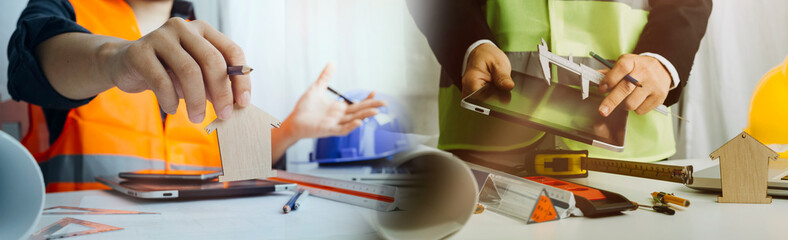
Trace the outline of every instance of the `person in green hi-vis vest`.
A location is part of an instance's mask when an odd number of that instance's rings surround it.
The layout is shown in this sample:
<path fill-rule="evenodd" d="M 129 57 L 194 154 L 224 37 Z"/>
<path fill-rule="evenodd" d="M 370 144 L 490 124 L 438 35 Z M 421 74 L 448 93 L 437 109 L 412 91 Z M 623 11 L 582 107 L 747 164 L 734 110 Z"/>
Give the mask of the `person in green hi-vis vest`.
<path fill-rule="evenodd" d="M 408 7 L 419 28 L 426 37 L 442 69 L 439 94 L 439 148 L 453 153 L 464 160 L 511 172 L 517 172 L 532 152 L 538 148 L 586 149 L 591 157 L 647 162 L 666 159 L 676 153 L 672 116 L 651 111 L 660 105 L 670 106 L 677 103 L 685 85 L 701 40 L 705 32 L 712 6 L 712 0 L 408 0 Z M 538 61 L 528 61 L 536 52 L 542 38 L 546 41 L 550 51 L 562 56 L 575 56 L 573 60 L 599 70 L 607 68 L 588 56 L 592 50 L 604 58 L 615 62 L 614 68 L 602 71 L 607 74 L 597 89 L 608 94 L 598 109 L 600 115 L 606 116 L 619 106 L 629 110 L 624 152 L 615 152 L 558 137 L 520 125 L 473 112 L 460 107 L 461 99 L 488 83 L 505 90 L 511 90 L 515 83 L 512 79 L 512 70 L 530 77 L 542 77 L 541 73 L 531 73 L 529 69 L 540 69 L 521 65 L 538 64 Z M 643 87 L 638 87 L 623 78 L 628 74 L 639 80 Z M 557 77 L 570 77 L 559 71 Z"/>

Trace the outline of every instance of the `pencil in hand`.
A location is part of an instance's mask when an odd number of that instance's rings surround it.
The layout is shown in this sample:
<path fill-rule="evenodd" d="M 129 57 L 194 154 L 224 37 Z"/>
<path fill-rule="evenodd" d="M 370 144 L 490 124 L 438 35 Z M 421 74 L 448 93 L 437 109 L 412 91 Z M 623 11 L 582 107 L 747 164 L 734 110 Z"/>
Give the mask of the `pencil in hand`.
<path fill-rule="evenodd" d="M 244 75 L 249 74 L 252 70 L 253 72 L 253 68 L 250 67 L 245 65 L 241 65 L 243 66 L 228 66 L 227 69 L 227 74 L 230 75 Z"/>
<path fill-rule="evenodd" d="M 338 92 L 330 87 L 327 87 L 327 90 L 338 96 L 343 99 L 346 103 L 350 105 L 354 104 L 354 102 L 353 102 L 349 99 Z"/>
<path fill-rule="evenodd" d="M 614 65 L 605 59 L 598 55 L 592 51 L 590 51 L 589 54 L 590 55 L 595 59 L 609 68 L 612 69 L 614 68 Z M 639 87 L 643 87 L 641 83 L 639 81 L 627 74 L 625 77 L 628 81 Z"/>

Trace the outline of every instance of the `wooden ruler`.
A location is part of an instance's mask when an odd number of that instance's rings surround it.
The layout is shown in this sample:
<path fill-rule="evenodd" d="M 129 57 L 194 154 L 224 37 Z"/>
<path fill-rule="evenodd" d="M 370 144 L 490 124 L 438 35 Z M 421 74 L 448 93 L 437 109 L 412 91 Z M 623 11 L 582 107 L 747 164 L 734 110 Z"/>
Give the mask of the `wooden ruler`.
<path fill-rule="evenodd" d="M 299 188 L 305 188 L 309 190 L 311 195 L 332 200 L 355 205 L 381 211 L 393 211 L 396 207 L 395 199 L 397 192 L 397 188 L 392 186 L 371 184 L 306 175 L 283 171 L 277 171 L 277 177 L 268 178 L 277 181 L 296 183 Z"/>
<path fill-rule="evenodd" d="M 610 173 L 645 178 L 667 181 L 685 184 L 692 184 L 693 180 L 692 176 L 693 170 L 692 165 L 682 166 L 663 165 L 659 164 L 635 162 L 617 160 L 590 158 L 583 158 L 582 161 L 583 169 L 594 171 Z"/>

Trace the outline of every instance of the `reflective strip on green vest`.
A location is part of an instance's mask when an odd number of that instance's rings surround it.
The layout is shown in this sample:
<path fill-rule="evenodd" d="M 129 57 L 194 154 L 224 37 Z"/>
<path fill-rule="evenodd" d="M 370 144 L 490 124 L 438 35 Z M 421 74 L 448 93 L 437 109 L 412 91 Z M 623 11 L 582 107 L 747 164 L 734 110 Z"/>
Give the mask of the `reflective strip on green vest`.
<path fill-rule="evenodd" d="M 539 60 L 527 59 L 533 55 L 542 38 L 546 40 L 551 51 L 562 56 L 574 55 L 576 61 L 598 69 L 604 67 L 586 56 L 591 50 L 605 58 L 613 60 L 623 54 L 632 52 L 647 21 L 648 11 L 647 0 L 614 1 L 566 0 L 548 0 L 544 1 L 524 0 L 488 0 L 486 7 L 488 24 L 496 38 L 498 45 L 509 57 L 513 65 L 513 71 L 541 77 L 530 73 L 536 69 L 526 63 Z M 461 100 L 459 88 L 453 84 L 441 84 L 440 97 L 440 130 L 439 149 L 466 149 L 486 151 L 505 151 L 527 146 L 537 141 L 544 133 L 501 120 L 492 118 L 461 108 L 459 104 Z M 639 161 L 654 161 L 666 158 L 674 154 L 675 150 L 671 117 L 653 111 L 643 115 L 638 115 L 633 112 L 629 114 L 624 152 L 614 152 L 566 139 L 561 140 L 571 149 L 588 149 L 591 157 L 595 157 Z M 566 78 L 565 74 L 558 72 L 558 76 Z"/>

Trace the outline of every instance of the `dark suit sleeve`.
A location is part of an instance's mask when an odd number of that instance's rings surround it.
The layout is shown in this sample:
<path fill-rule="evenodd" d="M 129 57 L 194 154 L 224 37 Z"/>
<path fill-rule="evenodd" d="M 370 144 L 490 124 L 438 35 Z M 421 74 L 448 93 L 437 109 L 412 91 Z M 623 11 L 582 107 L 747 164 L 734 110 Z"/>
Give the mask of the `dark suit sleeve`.
<path fill-rule="evenodd" d="M 454 80 L 460 80 L 464 56 L 469 46 L 478 40 L 485 39 L 495 41 L 492 32 L 487 24 L 485 12 L 483 10 L 487 0 L 407 0 L 407 6 L 420 31 L 425 35 L 434 54 L 446 73 Z"/>
<path fill-rule="evenodd" d="M 675 67 L 680 79 L 680 85 L 670 92 L 664 104 L 670 106 L 678 102 L 681 93 L 688 81 L 688 76 L 694 61 L 695 55 L 699 48 L 700 42 L 705 33 L 712 6 L 712 0 L 650 0 L 651 9 L 647 23 L 640 37 L 634 53 L 652 52 L 663 56 Z"/>
<path fill-rule="evenodd" d="M 41 106 L 45 109 L 65 110 L 86 104 L 92 99 L 72 100 L 61 95 L 53 88 L 45 76 L 36 56 L 35 50 L 39 44 L 54 36 L 64 33 L 73 32 L 80 32 L 89 33 L 89 31 L 76 23 L 76 18 L 72 5 L 66 0 L 31 0 L 23 11 L 19 19 L 14 33 L 9 41 L 7 55 L 9 60 L 8 77 L 8 90 L 14 100 L 23 100 L 29 103 Z"/>

